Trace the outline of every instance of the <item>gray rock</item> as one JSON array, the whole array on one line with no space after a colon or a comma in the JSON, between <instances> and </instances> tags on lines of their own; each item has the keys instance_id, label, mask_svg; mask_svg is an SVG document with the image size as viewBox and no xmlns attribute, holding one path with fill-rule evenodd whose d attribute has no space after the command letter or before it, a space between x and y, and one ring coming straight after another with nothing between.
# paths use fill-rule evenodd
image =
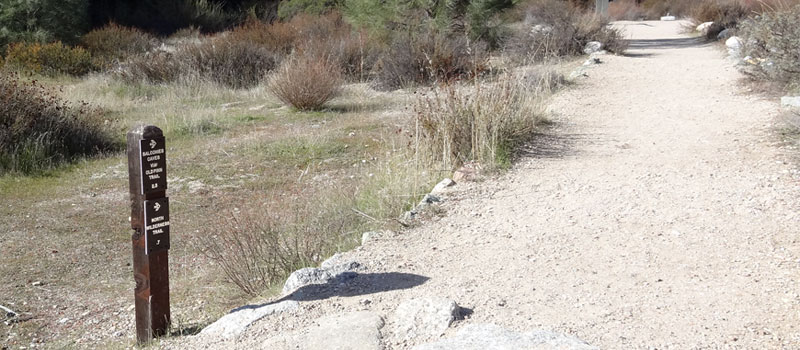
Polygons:
<instances>
[{"instance_id":1,"label":"gray rock","mask_svg":"<svg viewBox=\"0 0 800 350\"><path fill-rule=\"evenodd\" d=\"M393 321L395 334L399 339L406 340L426 340L442 336L452 322L458 317L460 308L454 301L445 298L435 297L427 297L407 300L399 305L393 316Z\"/></svg>"},{"instance_id":2,"label":"gray rock","mask_svg":"<svg viewBox=\"0 0 800 350\"><path fill-rule=\"evenodd\" d=\"M267 316L285 312L293 312L299 309L299 303L296 301L284 301L279 303L267 305L259 307L243 307L236 309L205 328L199 333L201 335L219 338L230 338L239 335L255 322Z\"/></svg>"},{"instance_id":3,"label":"gray rock","mask_svg":"<svg viewBox=\"0 0 800 350\"><path fill-rule=\"evenodd\" d=\"M538 330L522 333L507 330L494 324L477 324L466 326L457 332L454 337L442 340L434 343L424 344L414 347L413 350L511 350L526 349L549 350L598 350L599 348L592 346L577 338L548 331Z\"/></svg>"},{"instance_id":4,"label":"gray rock","mask_svg":"<svg viewBox=\"0 0 800 350\"><path fill-rule=\"evenodd\" d=\"M584 54L591 54L599 51L602 50L603 46L602 42L596 41L589 41L585 46L583 50Z\"/></svg>"},{"instance_id":5,"label":"gray rock","mask_svg":"<svg viewBox=\"0 0 800 350\"><path fill-rule=\"evenodd\" d=\"M782 97L781 98L781 106L787 107L791 107L800 108L800 96L784 96Z\"/></svg>"},{"instance_id":6,"label":"gray rock","mask_svg":"<svg viewBox=\"0 0 800 350\"><path fill-rule=\"evenodd\" d=\"M282 292L285 295L289 294L304 286L316 284L325 284L353 273L363 267L356 261L344 262L340 262L336 254L335 256L325 261L320 268L304 268L296 271L291 274L285 283Z\"/></svg>"},{"instance_id":7,"label":"gray rock","mask_svg":"<svg viewBox=\"0 0 800 350\"><path fill-rule=\"evenodd\" d=\"M733 36L733 32L729 29L728 28L724 29L718 33L717 38L717 40L724 40L732 37Z\"/></svg>"},{"instance_id":8,"label":"gray rock","mask_svg":"<svg viewBox=\"0 0 800 350\"><path fill-rule=\"evenodd\" d=\"M262 348L271 350L276 349L331 350L379 350L383 348L380 330L384 325L383 319L377 314L365 311L341 314L322 318L317 321L318 325L269 339L263 343Z\"/></svg>"},{"instance_id":9,"label":"gray rock","mask_svg":"<svg viewBox=\"0 0 800 350\"><path fill-rule=\"evenodd\" d=\"M537 24L537 25L532 26L530 32L531 36L549 35L553 31L553 27L548 25Z\"/></svg>"},{"instance_id":10,"label":"gray rock","mask_svg":"<svg viewBox=\"0 0 800 350\"><path fill-rule=\"evenodd\" d=\"M457 183L451 179L447 178L446 178L441 181L434 187L430 193L435 195L440 193L444 191L447 188L455 185Z\"/></svg>"}]
</instances>

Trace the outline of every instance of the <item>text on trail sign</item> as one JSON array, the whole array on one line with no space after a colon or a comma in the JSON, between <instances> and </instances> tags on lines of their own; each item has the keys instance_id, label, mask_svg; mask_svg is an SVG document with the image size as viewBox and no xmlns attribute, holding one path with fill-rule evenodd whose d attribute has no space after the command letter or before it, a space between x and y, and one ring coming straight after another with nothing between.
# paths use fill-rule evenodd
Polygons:
<instances>
[{"instance_id":1,"label":"text on trail sign","mask_svg":"<svg viewBox=\"0 0 800 350\"><path fill-rule=\"evenodd\" d=\"M158 191L166 190L167 186L166 171L165 141L162 136L161 138L147 139L140 140L141 160L141 174L142 194Z\"/></svg>"},{"instance_id":2,"label":"text on trail sign","mask_svg":"<svg viewBox=\"0 0 800 350\"><path fill-rule=\"evenodd\" d=\"M145 254L149 254L153 252L164 250L168 250L170 246L169 237L170 230L169 213L169 202L167 197L153 200L144 200L145 248L146 246Z\"/></svg>"}]
</instances>

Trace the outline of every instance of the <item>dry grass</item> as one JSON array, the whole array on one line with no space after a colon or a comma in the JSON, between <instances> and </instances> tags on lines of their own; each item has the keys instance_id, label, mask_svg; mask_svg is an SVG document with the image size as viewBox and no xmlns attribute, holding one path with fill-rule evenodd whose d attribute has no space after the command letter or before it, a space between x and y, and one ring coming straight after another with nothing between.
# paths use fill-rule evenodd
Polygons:
<instances>
[{"instance_id":1,"label":"dry grass","mask_svg":"<svg viewBox=\"0 0 800 350\"><path fill-rule=\"evenodd\" d=\"M429 94L425 94L420 97L415 107L417 127L417 143L421 152L451 169L465 163L476 162L487 168L502 167L510 164L515 147L530 136L542 119L542 97L553 81L549 73L541 75L531 75L527 78L506 73L493 82L475 82L468 86L449 85L433 89Z\"/></svg>"}]
</instances>

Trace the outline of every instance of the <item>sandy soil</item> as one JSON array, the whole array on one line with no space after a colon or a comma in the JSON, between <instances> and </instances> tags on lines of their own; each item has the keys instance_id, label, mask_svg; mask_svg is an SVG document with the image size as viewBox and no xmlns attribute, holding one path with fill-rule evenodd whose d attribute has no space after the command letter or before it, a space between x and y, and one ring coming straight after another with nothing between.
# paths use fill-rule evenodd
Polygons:
<instances>
[{"instance_id":1,"label":"sandy soil","mask_svg":"<svg viewBox=\"0 0 800 350\"><path fill-rule=\"evenodd\" d=\"M589 77L557 95L551 107L556 125L529 147L529 155L499 180L455 185L444 208L447 215L416 229L370 243L344 255L364 263L370 273L392 272L425 276L425 283L409 288L399 281L385 281L385 291L302 301L303 312L260 321L234 344L186 339L188 346L251 349L277 333L310 325L316 317L348 310L372 310L388 317L402 300L418 296L443 296L473 311L466 319L455 323L446 336L468 323L493 322L514 330L548 329L573 335L604 349L800 349L800 256L798 200L800 176L772 135L778 104L746 93L736 82L741 76L717 46L701 44L680 34L680 22L620 23L634 40L627 56L603 56L603 63L588 70ZM384 336L389 349L407 349L416 344L398 342L388 331Z\"/></svg>"}]
</instances>

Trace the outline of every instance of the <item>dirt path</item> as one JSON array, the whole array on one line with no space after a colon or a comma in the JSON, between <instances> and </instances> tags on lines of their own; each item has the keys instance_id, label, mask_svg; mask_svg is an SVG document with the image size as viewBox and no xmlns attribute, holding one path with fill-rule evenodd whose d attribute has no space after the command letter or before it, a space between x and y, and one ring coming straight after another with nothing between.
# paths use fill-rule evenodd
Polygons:
<instances>
[{"instance_id":1,"label":"dirt path","mask_svg":"<svg viewBox=\"0 0 800 350\"><path fill-rule=\"evenodd\" d=\"M678 22L621 23L634 40L628 56L603 56L604 63L588 70L589 77L555 97L552 107L558 127L531 148L531 156L500 179L479 184L459 184L444 207L448 215L420 228L365 245L345 255L364 263L370 272L399 272L429 277L425 283L413 288L300 303L304 312L258 323L236 343L247 349L273 334L313 323L314 317L336 312L367 309L389 316L401 301L418 296L443 296L474 312L447 332L448 337L466 324L492 322L514 330L548 329L573 335L604 349L691 349L695 348L800 349L800 228L798 174L773 143L771 124L778 108L775 103L739 92L737 71L718 48L683 37ZM389 337L384 340L390 349L405 349L414 346Z\"/></svg>"}]
</instances>

